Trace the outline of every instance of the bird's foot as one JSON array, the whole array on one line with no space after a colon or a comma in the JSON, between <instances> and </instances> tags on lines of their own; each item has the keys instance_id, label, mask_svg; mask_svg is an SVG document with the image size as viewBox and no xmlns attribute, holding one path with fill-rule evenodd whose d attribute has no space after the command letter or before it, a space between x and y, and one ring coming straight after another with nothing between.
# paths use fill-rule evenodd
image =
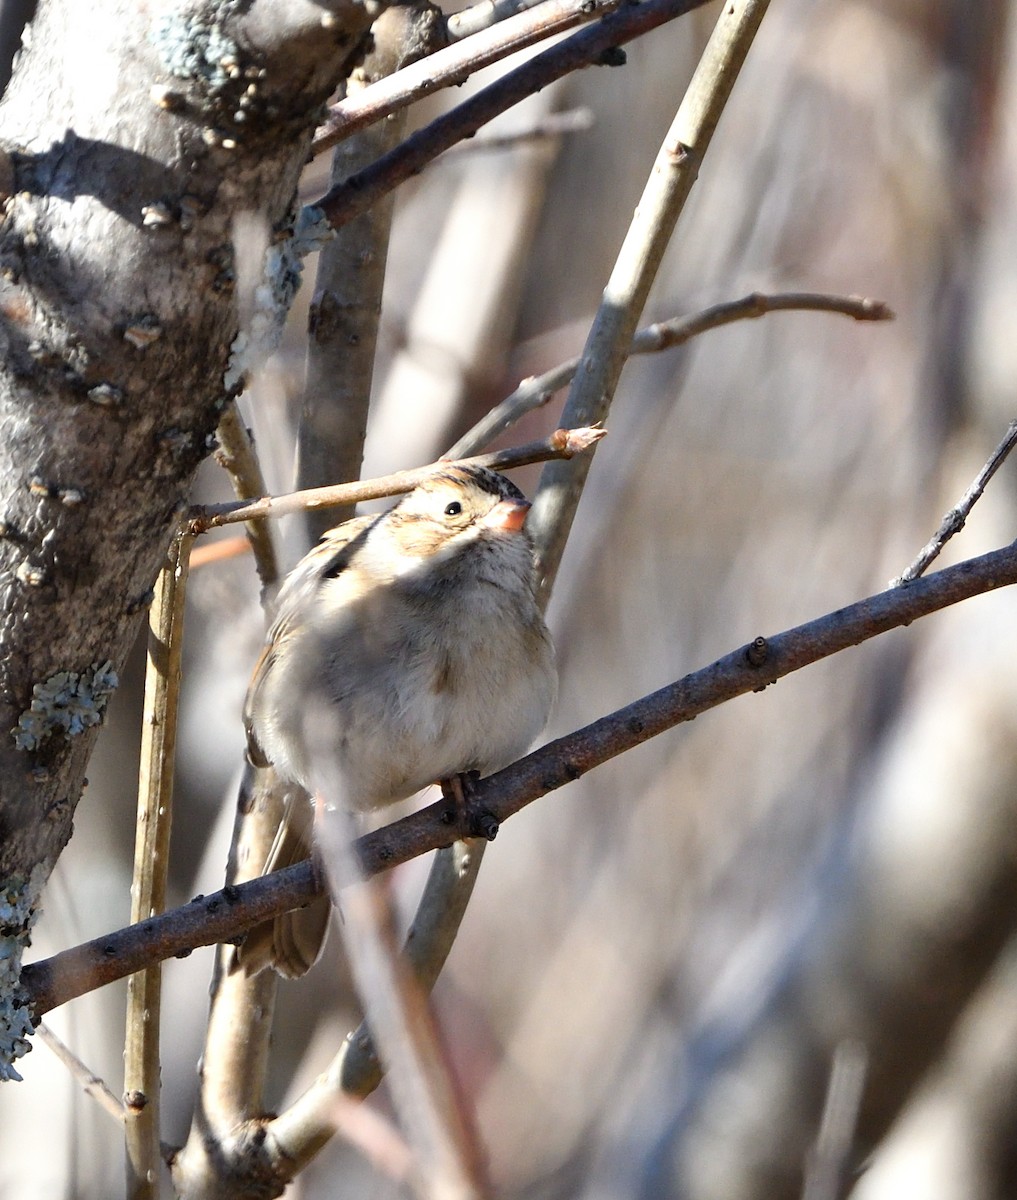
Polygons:
<instances>
[{"instance_id":1,"label":"bird's foot","mask_svg":"<svg viewBox=\"0 0 1017 1200\"><path fill-rule=\"evenodd\" d=\"M480 777L476 770L460 773L440 782L443 796L452 806L446 815L449 824L457 824L461 837L481 837L492 842L498 833L499 822L490 810L477 802L475 798L475 786Z\"/></svg>"}]
</instances>

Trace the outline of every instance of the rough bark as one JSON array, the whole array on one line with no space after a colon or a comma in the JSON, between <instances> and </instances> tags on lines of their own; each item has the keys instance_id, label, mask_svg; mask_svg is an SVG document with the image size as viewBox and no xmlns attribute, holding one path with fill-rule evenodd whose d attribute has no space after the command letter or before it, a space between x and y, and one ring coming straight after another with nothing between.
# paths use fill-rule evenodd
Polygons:
<instances>
[{"instance_id":1,"label":"rough bark","mask_svg":"<svg viewBox=\"0 0 1017 1200\"><path fill-rule=\"evenodd\" d=\"M297 274L290 232L296 185L322 104L356 54L370 17L361 3L260 0L165 6L161 13L125 0L78 7L49 0L41 5L0 110L0 181L5 200L0 236L0 883L25 911L68 838L102 707L135 636L195 468L209 452L220 413L244 364L228 365L238 326L232 230L238 214L252 214L269 231L272 296L255 315L266 328L294 290Z\"/></svg>"}]
</instances>

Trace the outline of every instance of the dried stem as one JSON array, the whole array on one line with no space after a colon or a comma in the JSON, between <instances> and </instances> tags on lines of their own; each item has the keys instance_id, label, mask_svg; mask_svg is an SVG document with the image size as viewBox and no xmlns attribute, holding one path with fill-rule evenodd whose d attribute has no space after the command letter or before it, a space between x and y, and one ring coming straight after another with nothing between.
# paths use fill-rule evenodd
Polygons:
<instances>
[{"instance_id":1,"label":"dried stem","mask_svg":"<svg viewBox=\"0 0 1017 1200\"><path fill-rule=\"evenodd\" d=\"M473 1200L490 1195L471 1113L459 1095L423 990L398 948L394 907L384 881L364 878L356 851L351 815L344 811L332 771L321 771L314 791L325 799L324 812L316 830L331 891L336 902L342 890L343 939L353 978L385 1060L394 1103L415 1157L414 1184L422 1200L437 1196ZM328 763L327 744L319 758Z\"/></svg>"},{"instance_id":2,"label":"dried stem","mask_svg":"<svg viewBox=\"0 0 1017 1200\"><path fill-rule=\"evenodd\" d=\"M191 535L182 532L173 539L167 564L160 574L151 611L143 718L137 830L131 914L132 923L145 922L165 908L183 629L183 615ZM161 968L156 963L131 977L128 984L124 1084L128 1198L144 1200L158 1196L160 1162L160 1074L159 1057Z\"/></svg>"},{"instance_id":3,"label":"dried stem","mask_svg":"<svg viewBox=\"0 0 1017 1200\"><path fill-rule=\"evenodd\" d=\"M295 1175L335 1133L335 1104L342 1095L364 1098L378 1086L384 1073L366 1022L347 1038L333 1062L297 1100L269 1124L269 1131L280 1153L293 1163ZM476 881L486 842L473 840L466 842L459 841L436 854L403 954L422 992L431 992L450 951Z\"/></svg>"},{"instance_id":4,"label":"dried stem","mask_svg":"<svg viewBox=\"0 0 1017 1200\"><path fill-rule=\"evenodd\" d=\"M877 594L768 639L760 638L735 650L713 664L541 748L477 785L476 799L501 822L535 800L642 742L740 695L755 692L804 667L966 599L1017 583L1017 548L1015 544ZM36 1015L152 963L204 945L235 938L251 926L304 903L318 893L311 864L305 863L198 900L168 913L69 950L23 969L22 984ZM444 800L358 840L357 846L366 876L386 870L451 841Z\"/></svg>"},{"instance_id":5,"label":"dried stem","mask_svg":"<svg viewBox=\"0 0 1017 1200\"><path fill-rule=\"evenodd\" d=\"M444 163L455 157L508 150L522 145L556 139L568 134L587 131L593 127L594 121L592 111L587 108L578 108L557 112L551 112L520 130L480 135L449 149L440 161Z\"/></svg>"},{"instance_id":6,"label":"dried stem","mask_svg":"<svg viewBox=\"0 0 1017 1200\"><path fill-rule=\"evenodd\" d=\"M219 446L215 458L228 473L235 493L240 501L263 495L267 490L261 468L250 433L241 418L235 403L231 403L221 417L217 432ZM270 588L278 581L278 562L270 528L265 520L253 520L247 523L246 533L254 555L256 568L264 590Z\"/></svg>"},{"instance_id":7,"label":"dried stem","mask_svg":"<svg viewBox=\"0 0 1017 1200\"><path fill-rule=\"evenodd\" d=\"M225 1156L234 1127L261 1105L273 1010L275 980L268 978L252 981L229 977L223 969L227 951L221 947L216 957L205 1043L200 1070L201 1083L191 1135L174 1161L175 1180L185 1171L191 1179L216 1177L222 1162L209 1162L209 1148L214 1142L217 1155ZM227 876L228 885L253 874L241 875L238 863L264 862L282 806L272 789L252 797L248 775L244 775ZM229 474L240 503L267 490L253 442L234 404L223 415L218 432L221 448L218 459ZM246 527L262 584L263 600L278 580L278 564L271 527L265 519L251 519ZM260 826L248 813L268 814ZM216 545L206 548L214 554Z\"/></svg>"},{"instance_id":8,"label":"dried stem","mask_svg":"<svg viewBox=\"0 0 1017 1200\"><path fill-rule=\"evenodd\" d=\"M940 553L948 540L962 529L971 510L984 491L987 484L1017 443L1017 419L1010 424L1004 437L957 504L946 513L938 530L903 574L891 582L891 586L898 586L920 577Z\"/></svg>"},{"instance_id":9,"label":"dried stem","mask_svg":"<svg viewBox=\"0 0 1017 1200\"><path fill-rule=\"evenodd\" d=\"M173 1180L180 1195L211 1194L221 1182L225 1165L233 1165L246 1153L253 1117L262 1112L277 981L273 972L263 972L255 978L227 970L233 953L232 946L220 945L216 956L204 1051L199 1070L200 1087L188 1139L172 1161ZM238 883L258 877L286 803L271 770L246 769L241 785L225 887L220 896L232 896Z\"/></svg>"},{"instance_id":10,"label":"dried stem","mask_svg":"<svg viewBox=\"0 0 1017 1200\"><path fill-rule=\"evenodd\" d=\"M540 5L545 0L482 0L480 2L450 15L447 20L447 33L451 41L458 41L476 34L500 22L504 22L516 14Z\"/></svg>"},{"instance_id":11,"label":"dried stem","mask_svg":"<svg viewBox=\"0 0 1017 1200\"><path fill-rule=\"evenodd\" d=\"M200 506L191 508L188 519L190 532L196 535L216 527L260 517L277 518L301 511L335 507L402 494L411 490L436 471L448 468L450 461L442 461L375 479L306 490L275 497L264 496L249 503L242 502ZM559 457L570 457L584 452L606 435L606 430L588 428L573 430L558 429L546 439L519 447L461 460L466 465L482 466L500 471Z\"/></svg>"},{"instance_id":12,"label":"dried stem","mask_svg":"<svg viewBox=\"0 0 1017 1200\"><path fill-rule=\"evenodd\" d=\"M732 0L724 8L656 159L606 287L564 409L563 423L591 425L605 421L645 302L676 223L684 207L749 48L768 6L768 0ZM531 519L537 551L539 596L546 605L592 460L588 458L569 467L550 465L544 470Z\"/></svg>"},{"instance_id":13,"label":"dried stem","mask_svg":"<svg viewBox=\"0 0 1017 1200\"><path fill-rule=\"evenodd\" d=\"M473 891L487 844L485 840L472 838L469 842L459 841L435 858L412 925L407 936L405 951L407 960L422 988L428 992L433 988L450 952ZM341 1058L336 1064L336 1073L346 1094L364 1097L380 1084L383 1075L365 1022L357 1030L344 1048Z\"/></svg>"},{"instance_id":14,"label":"dried stem","mask_svg":"<svg viewBox=\"0 0 1017 1200\"><path fill-rule=\"evenodd\" d=\"M214 564L245 555L251 551L251 544L245 536L236 536L223 538L195 547L192 551L190 558L190 568L192 572L202 567Z\"/></svg>"},{"instance_id":15,"label":"dried stem","mask_svg":"<svg viewBox=\"0 0 1017 1200\"><path fill-rule=\"evenodd\" d=\"M123 1102L116 1096L102 1078L94 1074L54 1032L44 1023L40 1023L36 1030L36 1035L56 1056L67 1068L86 1094L96 1101L103 1110L122 1126L125 1120L125 1111Z\"/></svg>"},{"instance_id":16,"label":"dried stem","mask_svg":"<svg viewBox=\"0 0 1017 1200\"><path fill-rule=\"evenodd\" d=\"M740 320L760 317L768 313L782 311L813 311L843 314L859 321L879 321L893 319L893 312L883 302L861 297L847 297L817 293L781 293L772 295L753 293L737 300L717 304L688 317L675 318L644 327L634 335L629 351L630 355L653 353L680 346L702 333ZM458 457L476 453L527 413L548 403L554 393L571 382L582 360L577 356L538 376L523 380L515 390L488 413L448 451L448 457Z\"/></svg>"},{"instance_id":17,"label":"dried stem","mask_svg":"<svg viewBox=\"0 0 1017 1200\"><path fill-rule=\"evenodd\" d=\"M461 84L473 73L539 41L602 16L618 7L620 0L546 0L527 11L521 11L489 29L484 30L408 66L331 106L326 120L315 136L311 153L316 154L331 147L357 130L373 123L444 87Z\"/></svg>"},{"instance_id":18,"label":"dried stem","mask_svg":"<svg viewBox=\"0 0 1017 1200\"><path fill-rule=\"evenodd\" d=\"M703 5L707 0L645 0L640 4L624 7L539 54L408 138L400 146L337 188L331 189L318 203L336 229L373 205L379 198L415 174L452 145L472 136L481 126L550 83L582 67L603 61L605 52Z\"/></svg>"},{"instance_id":19,"label":"dried stem","mask_svg":"<svg viewBox=\"0 0 1017 1200\"><path fill-rule=\"evenodd\" d=\"M849 1182L848 1172L868 1064L868 1050L859 1042L847 1040L838 1044L834 1054L819 1132L806 1163L802 1200L836 1200L844 1194Z\"/></svg>"}]
</instances>

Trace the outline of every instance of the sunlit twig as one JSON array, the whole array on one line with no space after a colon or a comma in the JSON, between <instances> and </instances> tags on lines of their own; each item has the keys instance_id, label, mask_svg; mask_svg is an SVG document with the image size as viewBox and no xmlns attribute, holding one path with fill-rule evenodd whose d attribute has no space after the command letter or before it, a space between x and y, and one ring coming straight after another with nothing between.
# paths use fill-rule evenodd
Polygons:
<instances>
[{"instance_id":1,"label":"sunlit twig","mask_svg":"<svg viewBox=\"0 0 1017 1200\"><path fill-rule=\"evenodd\" d=\"M1004 437L956 505L945 514L939 528L912 563L901 575L891 582L891 586L899 586L920 576L941 552L947 541L962 529L971 510L984 491L987 484L1017 443L1017 418L1009 426Z\"/></svg>"}]
</instances>

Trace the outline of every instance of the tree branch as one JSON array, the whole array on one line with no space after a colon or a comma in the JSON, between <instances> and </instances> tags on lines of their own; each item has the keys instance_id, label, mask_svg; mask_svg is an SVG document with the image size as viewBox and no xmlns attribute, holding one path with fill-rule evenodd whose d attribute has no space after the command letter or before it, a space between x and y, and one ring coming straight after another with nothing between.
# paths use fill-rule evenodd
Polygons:
<instances>
[{"instance_id":1,"label":"tree branch","mask_svg":"<svg viewBox=\"0 0 1017 1200\"><path fill-rule=\"evenodd\" d=\"M191 535L181 532L173 541L167 562L160 574L156 597L151 609L145 687L131 919L139 923L164 910L168 872L185 600ZM124 1070L126 1167L128 1195L134 1200L158 1197L160 1154L160 1060L161 968L154 963L128 980Z\"/></svg>"},{"instance_id":2,"label":"tree branch","mask_svg":"<svg viewBox=\"0 0 1017 1200\"><path fill-rule=\"evenodd\" d=\"M609 60L611 50L704 4L707 0L646 0L642 3L614 12L590 28L582 30L536 56L419 131L368 168L328 192L317 203L333 227L339 227L370 207L382 196L419 171L434 158L455 143L473 135L484 124L546 85L580 68Z\"/></svg>"},{"instance_id":3,"label":"tree branch","mask_svg":"<svg viewBox=\"0 0 1017 1200\"><path fill-rule=\"evenodd\" d=\"M348 68L371 16L357 0L255 0L254 4L166 5L156 14L127 0L83 7L42 0L0 108L0 155L4 216L0 232L0 513L0 887L30 918L38 895L71 832L85 771L109 694L134 642L187 494L228 398L224 375L238 331L231 260L234 219L253 207L279 240L264 291L279 318L292 297L295 257L286 255L297 187L319 109ZM86 45L103 47L95 78L116 83L115 105L106 86L84 87L70 68ZM0 1044L21 1049L20 1035L6 1008L0 1015ZM4 930L4 961L12 968L21 949L17 937Z\"/></svg>"},{"instance_id":4,"label":"tree branch","mask_svg":"<svg viewBox=\"0 0 1017 1200\"><path fill-rule=\"evenodd\" d=\"M598 424L606 420L645 302L678 219L694 185L717 126L770 0L732 0L723 10L655 160L622 245L585 344L580 365L565 404L563 423ZM568 467L550 465L544 469L535 499L531 522L537 558L538 596L546 605L592 462L592 458Z\"/></svg>"},{"instance_id":5,"label":"tree branch","mask_svg":"<svg viewBox=\"0 0 1017 1200\"><path fill-rule=\"evenodd\" d=\"M480 0L480 2L451 14L446 23L450 41L459 41L507 20L515 14L537 6L545 0Z\"/></svg>"},{"instance_id":6,"label":"tree branch","mask_svg":"<svg viewBox=\"0 0 1017 1200\"><path fill-rule=\"evenodd\" d=\"M240 502L263 495L267 491L262 470L251 435L241 417L236 402L231 402L223 414L217 430L219 446L215 453L215 458L228 474L233 489ZM248 521L246 531L263 591L272 588L278 581L278 559L271 529L264 520Z\"/></svg>"},{"instance_id":7,"label":"tree branch","mask_svg":"<svg viewBox=\"0 0 1017 1200\"><path fill-rule=\"evenodd\" d=\"M789 293L767 294L755 292L736 300L719 303L692 315L654 323L637 331L630 346L629 355L655 353L683 345L700 334L743 319L753 319L777 311L812 311L842 314L859 321L880 321L892 319L894 314L884 302L863 297L849 297L818 293ZM583 359L576 356L537 376L523 380L515 390L493 408L448 450L448 457L453 458L477 452L528 412L547 404L555 392L570 384Z\"/></svg>"},{"instance_id":8,"label":"tree branch","mask_svg":"<svg viewBox=\"0 0 1017 1200\"><path fill-rule=\"evenodd\" d=\"M46 1045L68 1070L86 1094L92 1097L100 1107L105 1112L122 1126L125 1120L125 1107L121 1099L117 1097L101 1077L92 1072L70 1048L44 1023L39 1023L35 1034Z\"/></svg>"},{"instance_id":9,"label":"tree branch","mask_svg":"<svg viewBox=\"0 0 1017 1200\"><path fill-rule=\"evenodd\" d=\"M967 517L992 477L1017 443L1017 419L1010 423L1006 433L976 477L956 505L945 514L937 531L904 572L890 586L898 586L918 578L938 556L947 542L964 527Z\"/></svg>"},{"instance_id":10,"label":"tree branch","mask_svg":"<svg viewBox=\"0 0 1017 1200\"><path fill-rule=\"evenodd\" d=\"M326 120L316 133L311 153L318 154L355 132L445 87L462 84L471 74L539 41L604 15L617 8L621 0L544 0L540 4L506 19L499 24L436 52L345 98L329 108Z\"/></svg>"},{"instance_id":11,"label":"tree branch","mask_svg":"<svg viewBox=\"0 0 1017 1200\"><path fill-rule=\"evenodd\" d=\"M770 638L759 638L707 666L573 733L549 743L477 785L476 799L501 822L537 799L646 740L738 696L757 691L806 666L971 597L1017 583L1017 543L857 602ZM193 901L183 907L25 967L21 977L24 995L37 1017L62 1003L142 968L152 962L188 953L197 946L235 939L251 926L311 900L318 892L310 862ZM454 840L444 800L357 840L366 876L389 869Z\"/></svg>"},{"instance_id":12,"label":"tree branch","mask_svg":"<svg viewBox=\"0 0 1017 1200\"><path fill-rule=\"evenodd\" d=\"M194 535L223 525L265 517L281 517L300 511L349 505L408 492L437 470L449 465L450 460L442 460L422 467L410 469L375 479L304 490L281 496L266 496L250 502L236 502L193 507L189 514L189 530ZM574 430L557 430L545 439L517 447L458 461L499 471L560 457L569 457L586 451L606 435L606 430L587 428Z\"/></svg>"}]
</instances>

